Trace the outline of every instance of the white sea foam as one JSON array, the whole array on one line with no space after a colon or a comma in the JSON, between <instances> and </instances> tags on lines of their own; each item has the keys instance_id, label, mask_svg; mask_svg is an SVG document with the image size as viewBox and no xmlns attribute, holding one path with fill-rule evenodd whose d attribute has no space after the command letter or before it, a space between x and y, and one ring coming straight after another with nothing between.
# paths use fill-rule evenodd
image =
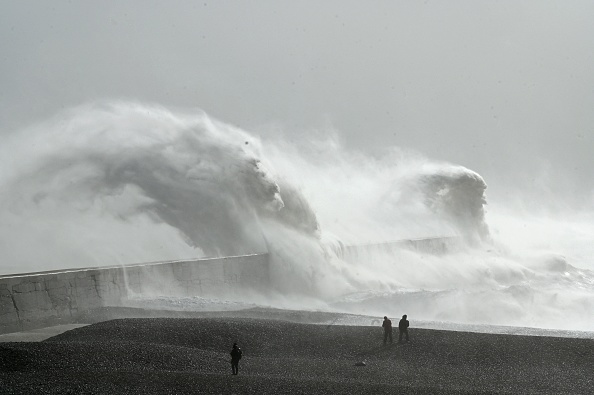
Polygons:
<instances>
[{"instance_id":1,"label":"white sea foam","mask_svg":"<svg viewBox=\"0 0 594 395\"><path fill-rule=\"evenodd\" d=\"M278 307L330 309L377 316L407 314L412 318L476 324L495 324L590 330L594 327L594 285L592 239L592 222L525 214L498 202L485 214L485 182L479 174L463 167L429 160L418 153L388 147L380 158L344 149L334 134L325 132L314 138L257 138L245 131L217 121L201 112L173 112L159 106L120 102L86 105L61 113L53 119L12 134L0 148L2 163L0 171L0 250L3 272L22 272L62 268L262 252L271 253L273 297L263 300L255 297L254 302ZM349 261L339 252L347 245L385 242L397 239L455 235L466 241L466 246L448 255L425 254L408 250L374 251Z\"/></svg>"}]
</instances>

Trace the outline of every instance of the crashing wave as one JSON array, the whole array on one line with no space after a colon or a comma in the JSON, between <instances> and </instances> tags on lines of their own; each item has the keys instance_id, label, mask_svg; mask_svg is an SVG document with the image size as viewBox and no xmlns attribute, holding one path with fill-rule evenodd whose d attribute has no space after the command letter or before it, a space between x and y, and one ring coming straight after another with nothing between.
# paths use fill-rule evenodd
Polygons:
<instances>
[{"instance_id":1,"label":"crashing wave","mask_svg":"<svg viewBox=\"0 0 594 395\"><path fill-rule=\"evenodd\" d=\"M241 129L216 121L201 112L180 113L157 106L118 102L82 106L6 138L0 148L0 253L4 259L2 269L8 273L214 256L268 252L272 293L265 298L294 306L324 306L347 295L369 292L373 296L356 303L348 299L346 309L380 312L398 305L427 319L462 319L468 322L516 322L543 324L538 318L552 312L559 319L570 316L583 327L591 324L591 319L581 319L584 311L591 311L593 273L576 269L569 260L555 255L533 261L523 255L498 251L494 242L486 251L481 243L491 238L484 214L486 184L480 175L464 167L442 164L394 151L379 159L345 150L333 141L309 142L297 147L290 142L261 141ZM462 236L475 249L460 249L451 254L425 255L413 249L392 248L389 241L426 236ZM346 260L344 252L355 244L368 244ZM424 243L436 251L442 251L442 238ZM401 290L415 290L402 295Z\"/></svg>"}]
</instances>

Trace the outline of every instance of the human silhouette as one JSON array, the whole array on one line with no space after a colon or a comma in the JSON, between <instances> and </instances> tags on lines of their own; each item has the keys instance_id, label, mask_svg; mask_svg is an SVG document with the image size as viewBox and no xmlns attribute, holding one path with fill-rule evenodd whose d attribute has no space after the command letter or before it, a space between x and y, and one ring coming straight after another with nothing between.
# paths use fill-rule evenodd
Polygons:
<instances>
[{"instance_id":1,"label":"human silhouette","mask_svg":"<svg viewBox=\"0 0 594 395\"><path fill-rule=\"evenodd\" d=\"M407 343L409 340L409 336L408 332L409 322L407 319L407 315L403 315L401 320L399 322L399 343L402 343L403 334L405 337Z\"/></svg>"},{"instance_id":2,"label":"human silhouette","mask_svg":"<svg viewBox=\"0 0 594 395\"><path fill-rule=\"evenodd\" d=\"M238 367L239 361L242 357L242 350L238 347L237 343L234 343L231 352L230 351L231 358L232 374L237 376L238 372Z\"/></svg>"},{"instance_id":3,"label":"human silhouette","mask_svg":"<svg viewBox=\"0 0 594 395\"><path fill-rule=\"evenodd\" d=\"M382 324L382 326L384 330L384 339L383 343L386 344L387 342L388 337L389 339L391 344L392 342L392 324L390 318L389 320L387 316L384 316L384 320Z\"/></svg>"}]
</instances>

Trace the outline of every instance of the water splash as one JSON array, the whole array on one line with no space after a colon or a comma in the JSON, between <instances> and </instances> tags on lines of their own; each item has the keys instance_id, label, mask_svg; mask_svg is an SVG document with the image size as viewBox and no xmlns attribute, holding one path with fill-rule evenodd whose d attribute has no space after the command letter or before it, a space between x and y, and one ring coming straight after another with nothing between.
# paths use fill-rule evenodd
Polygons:
<instances>
[{"instance_id":1,"label":"water splash","mask_svg":"<svg viewBox=\"0 0 594 395\"><path fill-rule=\"evenodd\" d=\"M593 327L594 274L543 248L522 248L504 218L485 214L485 181L476 173L463 167L432 161L417 153L391 147L379 158L343 149L333 133L296 141L271 137L264 141L238 128L214 120L202 112L174 112L159 106L117 102L85 105L65 112L52 119L9 136L0 148L2 163L0 170L0 251L4 273L263 252L270 252L274 298L267 300L272 305L338 309L365 314L398 316L406 312L412 317L474 323L490 323L580 329ZM405 250L368 254L347 262L339 252L347 245L385 242L398 239L432 236L459 236L470 244L454 253L440 256ZM580 262L590 261L593 255L584 252Z\"/></svg>"}]
</instances>

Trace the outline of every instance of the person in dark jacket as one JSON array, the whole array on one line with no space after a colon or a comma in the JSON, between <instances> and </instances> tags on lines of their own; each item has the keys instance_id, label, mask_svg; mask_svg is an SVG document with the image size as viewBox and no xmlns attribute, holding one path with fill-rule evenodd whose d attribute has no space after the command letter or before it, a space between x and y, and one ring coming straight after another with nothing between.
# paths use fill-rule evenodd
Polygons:
<instances>
[{"instance_id":1,"label":"person in dark jacket","mask_svg":"<svg viewBox=\"0 0 594 395\"><path fill-rule=\"evenodd\" d=\"M384 320L382 326L384 330L384 344L388 343L387 342L388 337L389 339L391 344L392 342L392 325L391 320L386 317L385 315Z\"/></svg>"},{"instance_id":2,"label":"person in dark jacket","mask_svg":"<svg viewBox=\"0 0 594 395\"><path fill-rule=\"evenodd\" d=\"M405 337L407 343L409 340L409 336L408 332L409 322L407 319L407 315L403 315L401 320L399 322L399 343L402 343L403 334Z\"/></svg>"},{"instance_id":3,"label":"person in dark jacket","mask_svg":"<svg viewBox=\"0 0 594 395\"><path fill-rule=\"evenodd\" d=\"M238 347L237 343L234 343L231 352L230 351L231 358L232 374L237 376L238 372L238 367L239 361L242 357L242 350Z\"/></svg>"}]
</instances>

